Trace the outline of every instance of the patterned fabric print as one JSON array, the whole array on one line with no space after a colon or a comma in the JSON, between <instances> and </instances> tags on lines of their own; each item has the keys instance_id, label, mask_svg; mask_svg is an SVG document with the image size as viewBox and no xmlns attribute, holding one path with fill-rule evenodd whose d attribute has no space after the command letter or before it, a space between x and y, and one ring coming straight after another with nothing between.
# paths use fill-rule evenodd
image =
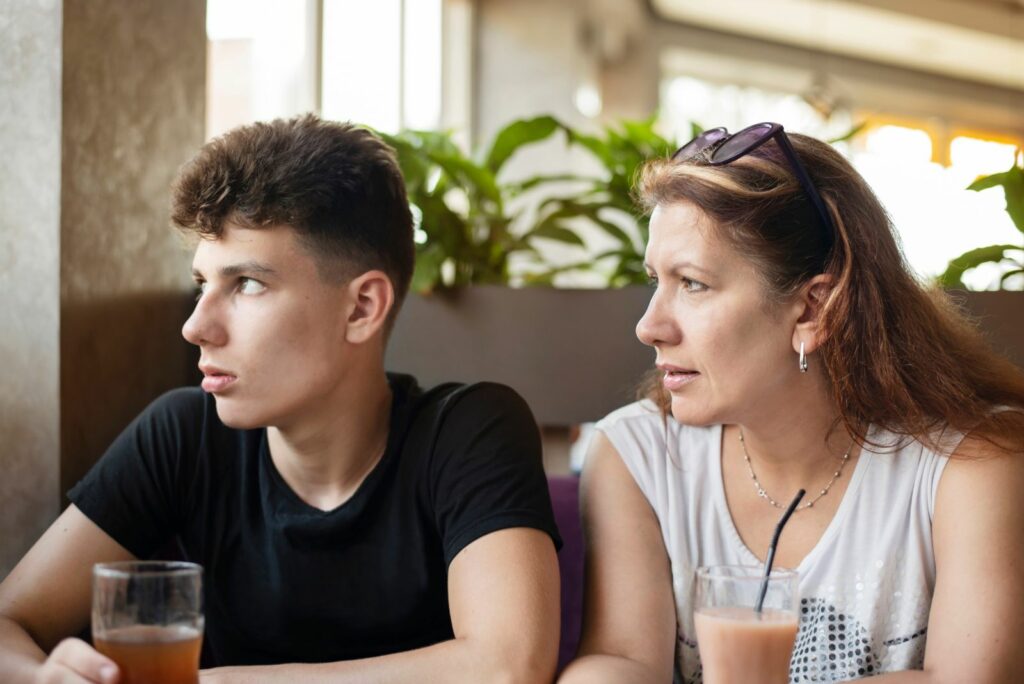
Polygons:
<instances>
[{"instance_id":1,"label":"patterned fabric print","mask_svg":"<svg viewBox=\"0 0 1024 684\"><path fill-rule=\"evenodd\" d=\"M806 598L801 600L801 618L800 627L791 662L790 678L792 683L831 681L842 681L869 676L880 672L879 660L870 643L867 630L854 617L839 612L835 606L821 599Z\"/></svg>"}]
</instances>

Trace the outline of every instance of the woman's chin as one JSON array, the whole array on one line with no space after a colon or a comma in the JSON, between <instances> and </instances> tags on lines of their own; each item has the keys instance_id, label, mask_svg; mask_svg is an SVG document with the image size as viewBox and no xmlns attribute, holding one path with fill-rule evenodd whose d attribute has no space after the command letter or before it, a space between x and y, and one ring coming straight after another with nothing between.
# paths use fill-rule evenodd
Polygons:
<instances>
[{"instance_id":1,"label":"woman's chin","mask_svg":"<svg viewBox=\"0 0 1024 684\"><path fill-rule=\"evenodd\" d=\"M673 396L671 403L671 413L674 419L681 424L699 427L703 427L716 424L721 421L717 420L715 415L705 407L701 407L695 406L691 400L686 400Z\"/></svg>"}]
</instances>

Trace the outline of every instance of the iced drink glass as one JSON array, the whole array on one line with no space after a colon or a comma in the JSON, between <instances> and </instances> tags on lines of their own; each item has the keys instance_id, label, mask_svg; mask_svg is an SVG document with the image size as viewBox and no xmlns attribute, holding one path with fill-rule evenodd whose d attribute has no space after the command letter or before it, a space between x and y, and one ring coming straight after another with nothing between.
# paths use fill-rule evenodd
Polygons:
<instances>
[{"instance_id":1,"label":"iced drink glass","mask_svg":"<svg viewBox=\"0 0 1024 684\"><path fill-rule=\"evenodd\" d=\"M778 569L771 571L761 612L755 610L762 583L763 569L759 567L733 566L711 566L697 569L694 619L699 652L702 664L704 684L788 684L789 668L799 621L798 575L795 571Z\"/></svg>"},{"instance_id":2,"label":"iced drink glass","mask_svg":"<svg viewBox=\"0 0 1024 684\"><path fill-rule=\"evenodd\" d=\"M116 662L121 672L120 684L197 684L203 628L202 599L202 567L193 563L157 561L106 563L94 565L93 573L92 634L96 649Z\"/></svg>"}]
</instances>

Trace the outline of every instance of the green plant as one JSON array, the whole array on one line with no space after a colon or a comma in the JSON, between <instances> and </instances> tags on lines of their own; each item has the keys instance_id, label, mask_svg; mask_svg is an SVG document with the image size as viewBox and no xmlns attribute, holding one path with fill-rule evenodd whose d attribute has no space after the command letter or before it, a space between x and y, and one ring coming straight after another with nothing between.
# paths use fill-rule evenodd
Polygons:
<instances>
[{"instance_id":1,"label":"green plant","mask_svg":"<svg viewBox=\"0 0 1024 684\"><path fill-rule=\"evenodd\" d=\"M544 262L534 242L539 239L559 240L582 249L583 241L576 233L550 224L522 227L519 212L509 211L509 200L529 187L552 179L543 177L524 183L500 183L499 175L506 161L522 147L549 138L559 127L559 123L549 116L514 121L500 131L478 162L461 151L448 132L406 130L394 135L380 134L396 151L418 227L416 268L412 284L413 291L428 292L439 287L453 287L484 283L507 283L509 279L509 257L520 252L544 267Z\"/></svg>"},{"instance_id":2,"label":"green plant","mask_svg":"<svg viewBox=\"0 0 1024 684\"><path fill-rule=\"evenodd\" d=\"M578 184L571 194L556 194L543 200L538 208L537 223L538 230L568 230L576 232L588 224L611 237L616 245L578 262L560 266L532 276L531 282L549 283L560 273L573 270L600 270L611 287L647 282L647 277L643 265L643 251L648 238L648 217L637 210L632 191L638 170L647 159L670 155L677 147L676 143L660 135L655 129L656 115L641 121L622 120L615 126L606 126L599 135L586 134L558 122L558 127L565 133L568 143L586 149L601 165L601 177L572 177ZM693 136L702 130L693 124ZM545 179L534 179L535 186L543 183Z\"/></svg>"},{"instance_id":3,"label":"green plant","mask_svg":"<svg viewBox=\"0 0 1024 684\"><path fill-rule=\"evenodd\" d=\"M530 267L521 275L523 284L551 284L558 275L567 271L600 270L612 287L646 280L641 261L647 236L647 218L636 213L630 191L637 170L645 159L672 152L673 144L654 131L654 117L643 121L625 121L596 135L582 133L547 115L514 121L501 130L477 161L458 148L449 132L405 130L395 135L379 133L396 151L418 226L417 257L412 289L419 292L480 283L507 283L510 279L509 264L511 255L524 254ZM536 175L516 181L503 181L500 174L506 162L521 148L545 140L562 131L568 144L586 149L600 164L600 177L575 174ZM554 265L545 260L536 240L555 240L579 252L568 264ZM613 237L617 246L591 256L581 235L587 224Z\"/></svg>"},{"instance_id":4,"label":"green plant","mask_svg":"<svg viewBox=\"0 0 1024 684\"><path fill-rule=\"evenodd\" d=\"M1020 244L996 244L970 250L950 261L946 270L938 278L939 284L948 289L967 289L962 279L965 272L982 264L989 263L1002 264L1005 268L999 282L1002 288L1010 278L1016 276L1024 276L1024 241ZM1006 201L1006 210L1017 229L1024 235L1024 168L1016 159L1014 164L1008 171L979 178L968 187L969 190L978 191L1002 186Z\"/></svg>"}]
</instances>

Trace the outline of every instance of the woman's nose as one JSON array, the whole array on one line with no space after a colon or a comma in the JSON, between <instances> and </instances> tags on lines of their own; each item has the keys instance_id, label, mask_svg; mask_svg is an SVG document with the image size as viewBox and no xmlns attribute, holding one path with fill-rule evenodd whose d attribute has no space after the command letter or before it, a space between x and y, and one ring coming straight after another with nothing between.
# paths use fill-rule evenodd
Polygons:
<instances>
[{"instance_id":1,"label":"woman's nose","mask_svg":"<svg viewBox=\"0 0 1024 684\"><path fill-rule=\"evenodd\" d=\"M666 304L658 290L655 290L644 314L636 325L636 336L644 344L650 346L657 346L661 344L672 344L678 342L679 329L675 322L666 310Z\"/></svg>"}]
</instances>

